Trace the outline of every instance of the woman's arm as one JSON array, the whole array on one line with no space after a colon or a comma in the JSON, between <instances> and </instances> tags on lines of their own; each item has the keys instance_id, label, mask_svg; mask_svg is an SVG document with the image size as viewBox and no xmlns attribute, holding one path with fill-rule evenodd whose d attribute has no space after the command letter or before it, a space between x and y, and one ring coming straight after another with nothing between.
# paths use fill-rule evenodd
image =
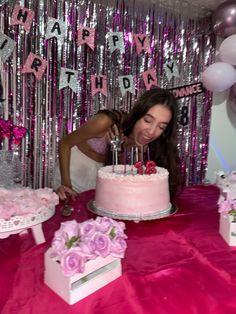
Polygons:
<instances>
[{"instance_id":1,"label":"woman's arm","mask_svg":"<svg viewBox=\"0 0 236 314\"><path fill-rule=\"evenodd\" d=\"M70 193L73 187L72 186L70 176L70 158L71 148L76 145L78 145L86 141L91 138L98 137L102 137L109 129L112 126L113 122L111 118L104 114L98 114L92 118L78 129L67 135L59 141L59 158L61 178L61 184L63 188L59 188L59 193L62 199L64 199L65 193L63 193L64 190L73 196L72 193ZM64 188L65 185L68 189Z\"/></svg>"}]
</instances>

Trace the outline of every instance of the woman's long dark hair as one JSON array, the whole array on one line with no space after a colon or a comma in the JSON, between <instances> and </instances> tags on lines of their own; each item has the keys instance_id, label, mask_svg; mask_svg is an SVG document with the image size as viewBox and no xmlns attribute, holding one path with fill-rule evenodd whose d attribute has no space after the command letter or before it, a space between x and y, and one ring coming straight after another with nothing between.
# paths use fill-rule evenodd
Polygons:
<instances>
[{"instance_id":1,"label":"woman's long dark hair","mask_svg":"<svg viewBox=\"0 0 236 314\"><path fill-rule=\"evenodd\" d=\"M158 104L167 107L171 111L172 117L165 130L159 138L149 144L150 154L150 159L156 162L157 166L166 168L169 172L169 182L171 199L175 195L180 185L179 162L177 146L177 137L176 133L177 119L177 105L176 100L172 94L168 90L160 88L155 88L145 92L136 102L129 115L123 116L125 115L117 111L110 111L108 110L102 111L111 117L115 124L117 124L118 128L122 130L124 136L129 136L132 132L137 121L141 119L152 107Z\"/></svg>"}]
</instances>

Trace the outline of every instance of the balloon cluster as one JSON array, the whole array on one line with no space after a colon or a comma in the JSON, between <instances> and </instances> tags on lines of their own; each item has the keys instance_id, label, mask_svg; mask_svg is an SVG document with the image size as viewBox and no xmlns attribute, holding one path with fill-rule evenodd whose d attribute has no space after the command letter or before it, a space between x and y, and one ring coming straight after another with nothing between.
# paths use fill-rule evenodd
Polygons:
<instances>
[{"instance_id":1,"label":"balloon cluster","mask_svg":"<svg viewBox=\"0 0 236 314\"><path fill-rule=\"evenodd\" d=\"M221 37L225 38L221 44L219 48L219 54L220 62L216 62L210 65L202 74L202 82L205 88L213 92L222 92L226 90L234 85L236 81L236 71L234 67L236 64L236 1L231 0L223 3L216 9L212 16L212 26L215 34Z\"/></svg>"}]
</instances>

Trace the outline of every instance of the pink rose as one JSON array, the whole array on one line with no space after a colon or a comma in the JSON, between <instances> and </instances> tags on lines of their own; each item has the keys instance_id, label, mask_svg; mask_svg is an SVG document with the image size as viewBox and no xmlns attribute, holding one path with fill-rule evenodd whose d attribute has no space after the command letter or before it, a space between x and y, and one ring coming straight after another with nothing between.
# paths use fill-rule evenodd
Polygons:
<instances>
[{"instance_id":1,"label":"pink rose","mask_svg":"<svg viewBox=\"0 0 236 314\"><path fill-rule=\"evenodd\" d=\"M114 221L114 220L108 217L97 217L95 221L96 223L96 230L101 232L104 233L109 233L112 227L113 227Z\"/></svg>"},{"instance_id":2,"label":"pink rose","mask_svg":"<svg viewBox=\"0 0 236 314\"><path fill-rule=\"evenodd\" d=\"M80 232L81 236L86 237L92 237L92 236L96 231L96 226L94 220L90 219L90 220L85 221L82 223L80 223Z\"/></svg>"},{"instance_id":3,"label":"pink rose","mask_svg":"<svg viewBox=\"0 0 236 314\"><path fill-rule=\"evenodd\" d=\"M92 240L93 240L95 247L95 253L100 256L105 257L109 255L110 253L110 245L111 245L109 237L107 235L100 232L97 232L94 236Z\"/></svg>"},{"instance_id":4,"label":"pink rose","mask_svg":"<svg viewBox=\"0 0 236 314\"><path fill-rule=\"evenodd\" d=\"M127 247L126 241L125 241L123 237L116 237L111 243L111 255L118 258L123 258L124 256L125 251Z\"/></svg>"},{"instance_id":5,"label":"pink rose","mask_svg":"<svg viewBox=\"0 0 236 314\"><path fill-rule=\"evenodd\" d=\"M89 238L84 238L82 243L81 241L80 244L80 248L84 254L85 254L88 259L88 260L92 260L96 258L97 256L97 255L95 251L96 247L94 241Z\"/></svg>"},{"instance_id":6,"label":"pink rose","mask_svg":"<svg viewBox=\"0 0 236 314\"><path fill-rule=\"evenodd\" d=\"M67 240L68 239L57 238L55 239L53 239L51 247L51 257L56 257L60 259L62 255L63 255L66 250L67 252L67 246L66 248L65 244Z\"/></svg>"},{"instance_id":7,"label":"pink rose","mask_svg":"<svg viewBox=\"0 0 236 314\"><path fill-rule=\"evenodd\" d=\"M231 201L227 200L224 201L219 204L219 210L218 210L221 214L222 212L224 213L228 213L231 209Z\"/></svg>"},{"instance_id":8,"label":"pink rose","mask_svg":"<svg viewBox=\"0 0 236 314\"><path fill-rule=\"evenodd\" d=\"M231 201L231 207L234 209L236 209L236 199L232 200Z\"/></svg>"},{"instance_id":9,"label":"pink rose","mask_svg":"<svg viewBox=\"0 0 236 314\"><path fill-rule=\"evenodd\" d=\"M55 232L55 237L53 238L67 238L68 240L73 237L78 237L80 234L80 227L76 220L70 220L72 221L68 221L61 223L61 225L60 229Z\"/></svg>"},{"instance_id":10,"label":"pink rose","mask_svg":"<svg viewBox=\"0 0 236 314\"><path fill-rule=\"evenodd\" d=\"M71 276L77 273L83 273L85 269L86 258L82 251L78 247L76 248L72 248L67 251L62 255L61 260L61 265L62 271L65 276Z\"/></svg>"}]
</instances>

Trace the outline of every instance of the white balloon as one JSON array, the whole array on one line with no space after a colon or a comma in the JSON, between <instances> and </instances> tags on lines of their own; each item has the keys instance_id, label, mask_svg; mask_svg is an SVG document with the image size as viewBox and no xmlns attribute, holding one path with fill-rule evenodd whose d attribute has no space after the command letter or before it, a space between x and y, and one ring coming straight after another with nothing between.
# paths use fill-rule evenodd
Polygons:
<instances>
[{"instance_id":1,"label":"white balloon","mask_svg":"<svg viewBox=\"0 0 236 314\"><path fill-rule=\"evenodd\" d=\"M232 86L236 81L236 72L235 68L231 65L227 63L221 62L217 62L212 64L202 73L202 82L205 88L213 92L221 92L226 90Z\"/></svg>"},{"instance_id":2,"label":"white balloon","mask_svg":"<svg viewBox=\"0 0 236 314\"><path fill-rule=\"evenodd\" d=\"M219 56L221 60L232 65L236 65L236 34L235 34L226 38L221 44L219 48Z\"/></svg>"},{"instance_id":3,"label":"white balloon","mask_svg":"<svg viewBox=\"0 0 236 314\"><path fill-rule=\"evenodd\" d=\"M231 88L230 99L230 103L229 101L230 106L234 113L236 113L236 84L234 84Z\"/></svg>"}]
</instances>

